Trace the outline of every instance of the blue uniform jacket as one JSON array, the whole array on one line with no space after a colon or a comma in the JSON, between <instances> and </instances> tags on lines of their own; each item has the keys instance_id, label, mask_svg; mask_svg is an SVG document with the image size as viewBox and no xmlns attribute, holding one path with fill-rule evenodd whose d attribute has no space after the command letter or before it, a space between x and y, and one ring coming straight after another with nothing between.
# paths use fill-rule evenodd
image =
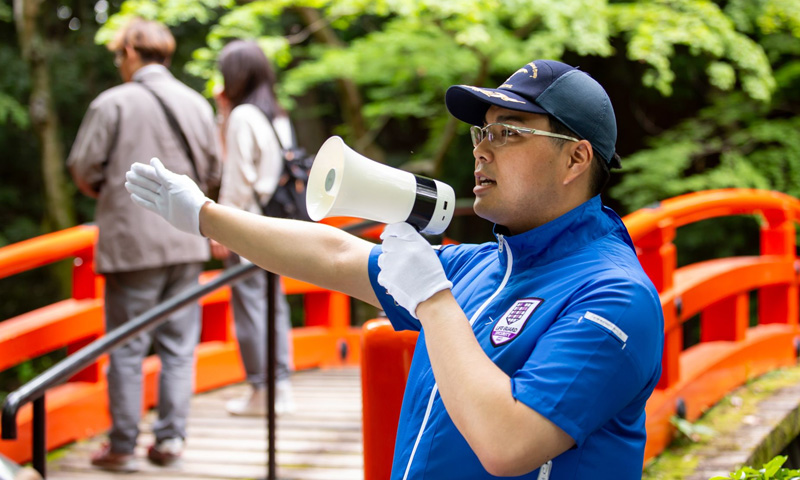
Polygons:
<instances>
[{"instance_id":1,"label":"blue uniform jacket","mask_svg":"<svg viewBox=\"0 0 800 480\"><path fill-rule=\"evenodd\" d=\"M645 404L660 377L663 340L663 316L658 294L639 264L629 236L619 216L602 204L599 195L551 222L519 235L505 236L495 227L496 243L446 246L437 251L447 276L454 284L452 292L469 320L483 351L509 376L514 397L553 422L573 438L576 445L541 468L516 478L544 480L605 479L641 479L645 441ZM487 473L450 418L438 394L422 330L416 346L403 402L395 449L392 479L483 479L497 478ZM394 301L377 282L379 245L370 253L369 270L372 285L395 329L420 330L420 323ZM507 442L517 441L511 431Z\"/></svg>"}]
</instances>

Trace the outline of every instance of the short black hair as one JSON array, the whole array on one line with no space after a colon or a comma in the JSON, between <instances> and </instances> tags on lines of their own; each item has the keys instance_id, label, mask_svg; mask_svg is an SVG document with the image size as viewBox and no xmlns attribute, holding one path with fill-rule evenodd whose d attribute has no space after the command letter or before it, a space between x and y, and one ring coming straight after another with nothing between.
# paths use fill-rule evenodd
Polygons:
<instances>
[{"instance_id":1,"label":"short black hair","mask_svg":"<svg viewBox=\"0 0 800 480\"><path fill-rule=\"evenodd\" d=\"M595 152L590 172L591 174L590 188L592 196L596 196L602 192L608 182L610 175L610 171L608 166L604 160ZM583 139L553 116L548 114L550 132L562 135L571 136L579 139ZM550 137L551 141L558 146L563 146L568 140Z\"/></svg>"}]
</instances>

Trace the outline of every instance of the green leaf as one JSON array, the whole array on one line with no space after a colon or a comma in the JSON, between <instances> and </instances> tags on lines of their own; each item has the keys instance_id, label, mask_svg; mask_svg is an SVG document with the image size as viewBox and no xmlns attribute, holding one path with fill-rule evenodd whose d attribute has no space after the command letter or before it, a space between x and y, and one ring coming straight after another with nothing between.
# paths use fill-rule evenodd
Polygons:
<instances>
[{"instance_id":1,"label":"green leaf","mask_svg":"<svg viewBox=\"0 0 800 480\"><path fill-rule=\"evenodd\" d=\"M0 92L0 125L5 125L10 122L15 124L19 129L27 129L30 124L30 118L26 107L22 105L15 99L4 93Z\"/></svg>"},{"instance_id":2,"label":"green leaf","mask_svg":"<svg viewBox=\"0 0 800 480\"><path fill-rule=\"evenodd\" d=\"M13 21L13 15L12 10L10 6L4 3L0 3L0 21L9 23Z\"/></svg>"}]
</instances>

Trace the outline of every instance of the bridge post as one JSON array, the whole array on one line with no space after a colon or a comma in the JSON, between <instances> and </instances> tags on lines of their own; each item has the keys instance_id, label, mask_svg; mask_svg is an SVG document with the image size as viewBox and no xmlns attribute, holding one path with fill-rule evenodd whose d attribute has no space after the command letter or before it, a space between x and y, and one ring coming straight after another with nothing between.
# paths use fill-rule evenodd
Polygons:
<instances>
[{"instance_id":1,"label":"bridge post","mask_svg":"<svg viewBox=\"0 0 800 480\"><path fill-rule=\"evenodd\" d=\"M74 253L75 257L73 261L72 282L72 297L76 300L81 300L98 298L101 294L98 287L99 278L94 269L94 243ZM70 381L98 382L103 378L102 373L103 361L98 361L79 372L70 378ZM101 334L67 345L67 354L71 355L97 339Z\"/></svg>"},{"instance_id":2,"label":"bridge post","mask_svg":"<svg viewBox=\"0 0 800 480\"><path fill-rule=\"evenodd\" d=\"M99 293L97 287L97 276L94 270L94 246L90 245L76 253L73 263L72 282L72 297L77 300L95 298L97 298Z\"/></svg>"},{"instance_id":3,"label":"bridge post","mask_svg":"<svg viewBox=\"0 0 800 480\"><path fill-rule=\"evenodd\" d=\"M673 242L676 232L676 228L671 218L661 222L658 228L639 239L636 243L638 258L644 270L663 298L670 297L669 292L673 287L673 278L677 263L677 250ZM680 299L672 298L671 301L662 303L665 323L665 341L662 359L662 374L657 388L664 389L676 384L680 378L680 367L679 363L680 355L683 349L683 328L680 319L679 305Z\"/></svg>"},{"instance_id":4,"label":"bridge post","mask_svg":"<svg viewBox=\"0 0 800 480\"><path fill-rule=\"evenodd\" d=\"M785 210L775 210L762 212L766 221L762 226L760 233L760 249L762 255L775 255L784 257L795 269L796 248L794 218L793 211L787 207ZM798 288L796 280L793 284L780 284L762 287L758 293L759 324L779 323L798 326Z\"/></svg>"},{"instance_id":5,"label":"bridge post","mask_svg":"<svg viewBox=\"0 0 800 480\"><path fill-rule=\"evenodd\" d=\"M749 324L749 293L741 293L712 304L702 311L701 315L700 342L716 341L735 341L744 340Z\"/></svg>"}]
</instances>

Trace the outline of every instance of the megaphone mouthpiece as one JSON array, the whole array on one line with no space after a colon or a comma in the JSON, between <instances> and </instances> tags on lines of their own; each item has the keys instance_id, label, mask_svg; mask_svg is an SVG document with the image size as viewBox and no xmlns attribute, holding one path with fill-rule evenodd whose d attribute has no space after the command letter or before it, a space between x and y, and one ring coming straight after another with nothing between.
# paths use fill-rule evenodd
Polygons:
<instances>
[{"instance_id":1,"label":"megaphone mouthpiece","mask_svg":"<svg viewBox=\"0 0 800 480\"><path fill-rule=\"evenodd\" d=\"M451 222L455 206L455 194L452 187L442 182L393 168L368 159L348 147L340 137L332 136L322 146L316 156L310 173L306 197L309 216L316 221L333 216L351 216L386 223L406 221L423 233L434 234L442 233Z\"/></svg>"}]
</instances>

